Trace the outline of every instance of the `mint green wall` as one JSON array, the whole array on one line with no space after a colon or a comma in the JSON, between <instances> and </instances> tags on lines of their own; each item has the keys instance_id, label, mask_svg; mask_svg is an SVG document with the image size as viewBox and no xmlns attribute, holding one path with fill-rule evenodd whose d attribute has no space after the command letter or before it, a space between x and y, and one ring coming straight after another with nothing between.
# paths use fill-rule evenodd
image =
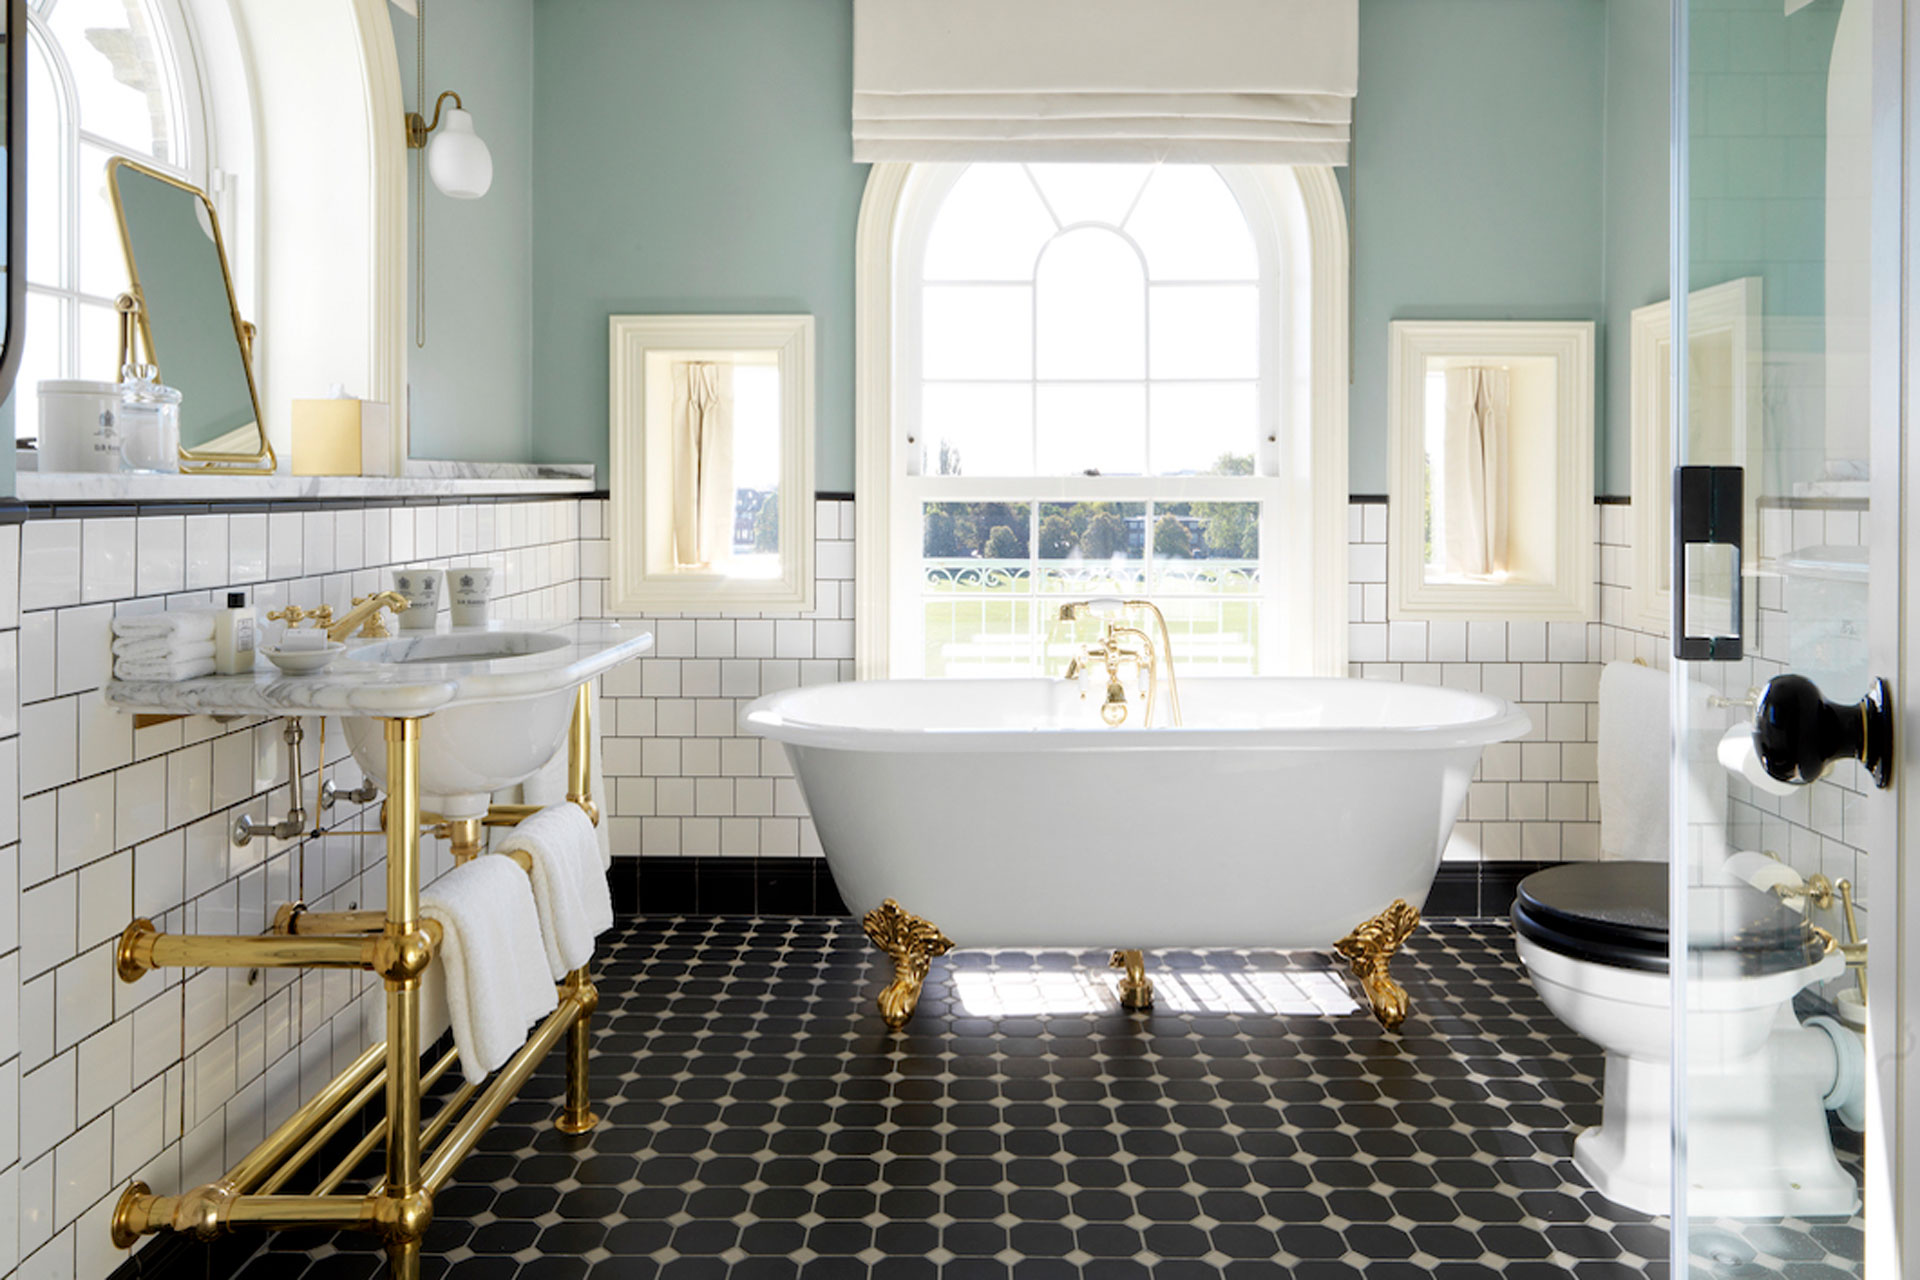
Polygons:
<instances>
[{"instance_id":1,"label":"mint green wall","mask_svg":"<svg viewBox=\"0 0 1920 1280\"><path fill-rule=\"evenodd\" d=\"M535 270L533 342L536 400L534 458L607 460L608 383L607 318L617 312L803 312L815 315L818 370L816 485L823 492L853 489L853 234L866 172L850 160L851 5L839 0L535 0Z\"/></svg>"},{"instance_id":2,"label":"mint green wall","mask_svg":"<svg viewBox=\"0 0 1920 1280\"><path fill-rule=\"evenodd\" d=\"M1627 495L1631 492L1630 352L1631 312L1638 307L1667 298L1670 291L1670 149L1669 145L1671 0L1608 0L1606 111L1606 213L1604 251L1605 323L1601 338L1603 415L1598 418L1600 440L1596 471L1596 489L1602 494Z\"/></svg>"},{"instance_id":3,"label":"mint green wall","mask_svg":"<svg viewBox=\"0 0 1920 1280\"><path fill-rule=\"evenodd\" d=\"M462 0L428 7L428 87L431 94L456 89L493 157L494 173L491 190L479 200L455 200L427 183L427 346L415 347L410 326L407 346L411 408L410 445L414 458L523 462L533 457L533 275L533 0ZM416 76L415 18L396 7L390 7L407 104L413 107ZM414 255L417 251L414 211L409 208L409 326L412 322ZM562 461L592 458L592 452L541 455Z\"/></svg>"},{"instance_id":4,"label":"mint green wall","mask_svg":"<svg viewBox=\"0 0 1920 1280\"><path fill-rule=\"evenodd\" d=\"M1382 494L1387 488L1387 355L1389 322L1398 319L1602 319L1603 136L1607 7L1603 0L1361 0L1360 79L1353 166L1354 272L1350 467L1353 492Z\"/></svg>"},{"instance_id":5,"label":"mint green wall","mask_svg":"<svg viewBox=\"0 0 1920 1280\"><path fill-rule=\"evenodd\" d=\"M1690 261L1693 289L1752 274L1763 277L1763 305L1768 316L1819 317L1825 310L1826 100L1828 73L1840 0L1817 0L1788 17L1774 0L1717 0L1711 7L1697 2L1690 5Z\"/></svg>"},{"instance_id":6,"label":"mint green wall","mask_svg":"<svg viewBox=\"0 0 1920 1280\"><path fill-rule=\"evenodd\" d=\"M535 365L537 458L606 457L606 316L613 311L812 311L819 319L818 487L852 488L852 247L864 169L849 162L850 4L839 0L535 0ZM1351 477L1355 491L1385 490L1386 323L1392 318L1601 318L1605 0L1362 0Z\"/></svg>"}]
</instances>

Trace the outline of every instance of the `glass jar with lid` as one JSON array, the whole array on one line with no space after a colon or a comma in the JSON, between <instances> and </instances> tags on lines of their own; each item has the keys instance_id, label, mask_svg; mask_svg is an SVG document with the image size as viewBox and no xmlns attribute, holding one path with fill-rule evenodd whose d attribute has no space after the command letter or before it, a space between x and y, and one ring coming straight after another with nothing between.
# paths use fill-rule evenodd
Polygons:
<instances>
[{"instance_id":1,"label":"glass jar with lid","mask_svg":"<svg viewBox=\"0 0 1920 1280\"><path fill-rule=\"evenodd\" d=\"M180 391L159 382L153 366L128 366L120 386L121 471L145 474L173 474L179 471L180 408L182 397Z\"/></svg>"}]
</instances>

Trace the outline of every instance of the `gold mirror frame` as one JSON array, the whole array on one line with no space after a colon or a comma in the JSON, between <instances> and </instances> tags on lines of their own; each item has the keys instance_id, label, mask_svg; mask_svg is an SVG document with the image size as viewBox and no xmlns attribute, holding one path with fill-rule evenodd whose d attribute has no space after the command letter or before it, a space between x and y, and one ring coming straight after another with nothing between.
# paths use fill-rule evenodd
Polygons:
<instances>
[{"instance_id":1,"label":"gold mirror frame","mask_svg":"<svg viewBox=\"0 0 1920 1280\"><path fill-rule=\"evenodd\" d=\"M115 156L107 164L107 183L129 275L133 317L149 362L159 362L117 178L123 168L185 191L200 201L207 214L222 271L235 341L241 354L259 440L260 450L251 454L220 453L179 448L182 471L213 472L237 467L271 472L277 468L277 458L266 433L253 366L253 325L243 319L234 291L231 271L217 210L204 191L173 176L127 158Z\"/></svg>"}]
</instances>

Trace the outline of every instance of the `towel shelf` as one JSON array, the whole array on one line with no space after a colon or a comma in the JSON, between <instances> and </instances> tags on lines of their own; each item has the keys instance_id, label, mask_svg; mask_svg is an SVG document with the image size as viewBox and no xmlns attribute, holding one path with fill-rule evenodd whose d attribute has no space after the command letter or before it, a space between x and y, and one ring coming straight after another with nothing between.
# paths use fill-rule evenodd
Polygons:
<instances>
[{"instance_id":1,"label":"towel shelf","mask_svg":"<svg viewBox=\"0 0 1920 1280\"><path fill-rule=\"evenodd\" d=\"M270 933L248 937L162 934L149 919L136 919L124 931L116 957L120 978L130 982L161 966L356 968L379 974L385 986L387 1039L365 1051L217 1181L174 1195L157 1194L136 1180L123 1193L109 1224L114 1244L129 1249L145 1234L170 1230L210 1239L234 1229L316 1226L369 1231L384 1243L393 1280L419 1280L422 1242L435 1196L556 1045L566 1041L566 1090L557 1127L569 1134L584 1133L599 1121L591 1107L588 1061L591 1017L600 999L586 969L575 970L559 984L558 1006L484 1085L462 1085L423 1126L422 1097L458 1060L450 1051L422 1071L420 1035L421 975L440 950L442 928L419 915L421 814L418 718L386 718L384 722L388 792L382 824L388 858L385 910L311 911L298 901L279 908ZM600 821L590 789L592 738L590 685L579 686L570 729L567 798ZM338 1163L318 1177L313 1194L283 1194L281 1190L380 1095L386 1113ZM486 818L445 823L457 857L478 853L482 825L512 825L536 810L533 806L497 806ZM358 1165L384 1143L386 1169L365 1194L337 1194ZM524 852L514 860L530 868Z\"/></svg>"}]
</instances>

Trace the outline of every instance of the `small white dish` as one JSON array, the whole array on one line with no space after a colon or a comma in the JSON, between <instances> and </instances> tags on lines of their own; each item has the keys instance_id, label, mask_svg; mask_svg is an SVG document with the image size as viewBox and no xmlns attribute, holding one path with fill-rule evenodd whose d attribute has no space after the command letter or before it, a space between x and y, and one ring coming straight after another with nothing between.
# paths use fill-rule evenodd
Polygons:
<instances>
[{"instance_id":1,"label":"small white dish","mask_svg":"<svg viewBox=\"0 0 1920 1280\"><path fill-rule=\"evenodd\" d=\"M345 652L347 646L342 642L329 642L324 649L286 650L278 648L262 648L260 653L287 675L311 675L323 671Z\"/></svg>"}]
</instances>

